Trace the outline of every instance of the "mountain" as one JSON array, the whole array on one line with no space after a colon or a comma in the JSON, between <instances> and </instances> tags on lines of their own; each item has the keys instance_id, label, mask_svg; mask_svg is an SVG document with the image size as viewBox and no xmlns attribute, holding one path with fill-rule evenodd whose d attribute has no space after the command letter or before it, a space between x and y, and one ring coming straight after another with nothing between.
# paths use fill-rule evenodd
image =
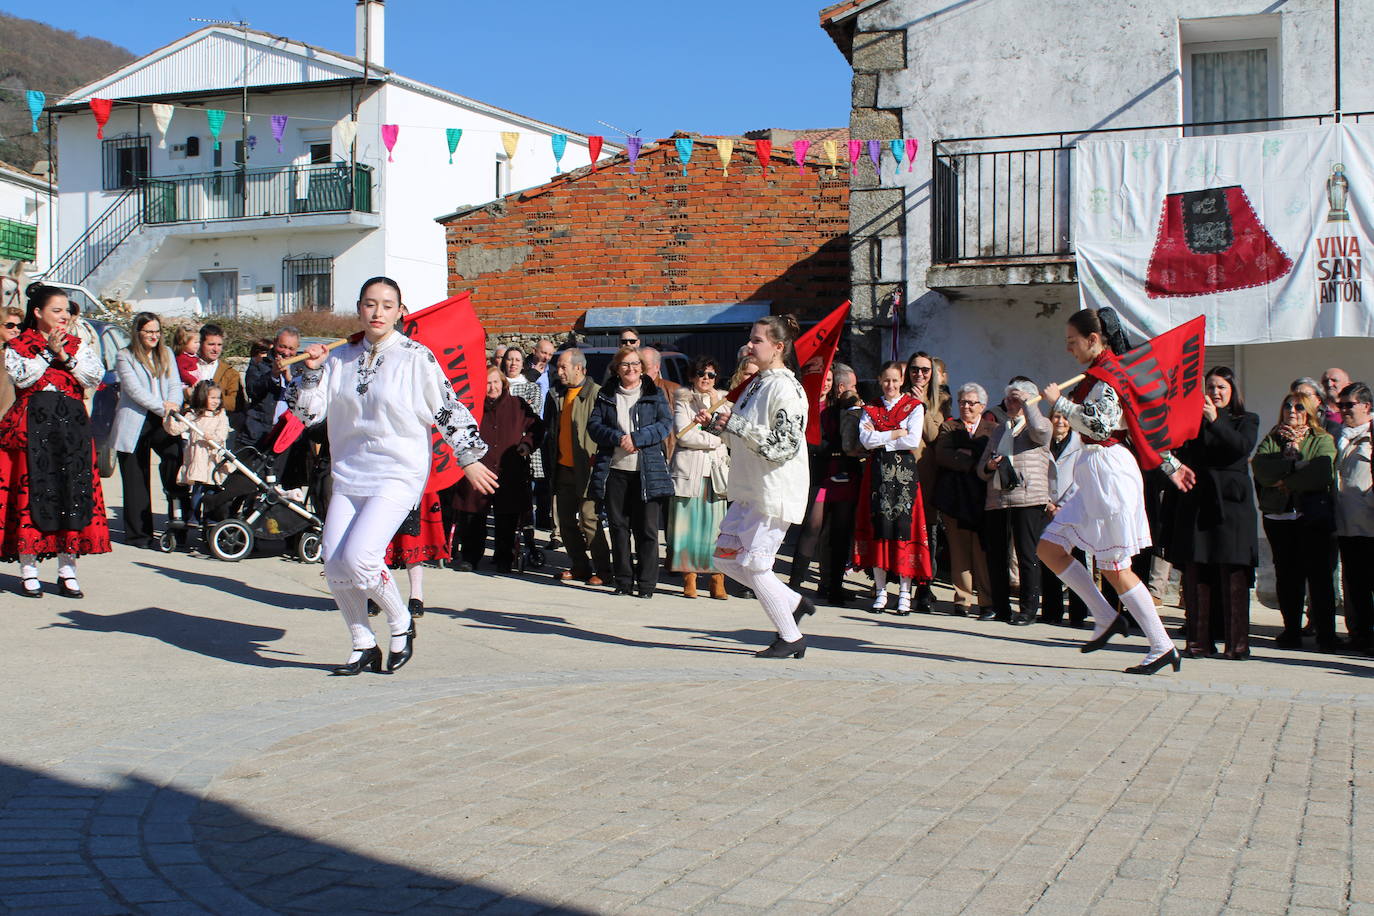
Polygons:
<instances>
[{"instance_id":1,"label":"mountain","mask_svg":"<svg viewBox=\"0 0 1374 916\"><path fill-rule=\"evenodd\" d=\"M48 104L54 103L72 90L109 73L134 59L134 55L127 50L105 41L54 28L41 22L0 13L0 133L0 160L25 169L32 169L36 162L48 159L45 116L39 120L39 134L32 134L26 95L27 89L37 89L46 93Z\"/></svg>"}]
</instances>

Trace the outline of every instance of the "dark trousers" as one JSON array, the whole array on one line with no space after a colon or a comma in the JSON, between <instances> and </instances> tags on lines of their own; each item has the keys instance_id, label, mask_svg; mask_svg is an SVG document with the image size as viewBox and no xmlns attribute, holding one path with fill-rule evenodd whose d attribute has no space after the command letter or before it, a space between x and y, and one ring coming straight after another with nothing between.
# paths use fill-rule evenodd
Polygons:
<instances>
[{"instance_id":1,"label":"dark trousers","mask_svg":"<svg viewBox=\"0 0 1374 916\"><path fill-rule=\"evenodd\" d=\"M555 471L554 488L554 501L559 530L569 562L570 570L575 578L585 580L594 574L604 581L612 581L609 548L593 501L585 497L586 484L584 479L580 487L572 469L560 467Z\"/></svg>"},{"instance_id":2,"label":"dark trousers","mask_svg":"<svg viewBox=\"0 0 1374 916\"><path fill-rule=\"evenodd\" d=\"M825 577L826 590L833 600L843 597L845 574L852 556L857 503L853 501L826 500L824 512L829 535L825 545L829 556Z\"/></svg>"},{"instance_id":3,"label":"dark trousers","mask_svg":"<svg viewBox=\"0 0 1374 916\"><path fill-rule=\"evenodd\" d=\"M1087 607L1074 591L1064 588L1062 581L1043 562L1040 566L1040 579L1042 592L1041 615L1043 622L1054 624L1061 622L1064 616L1064 599L1066 592L1068 599L1068 619L1072 625L1079 626L1084 622L1088 614ZM1074 549L1071 554L1077 562L1086 566L1086 555L1082 550Z\"/></svg>"},{"instance_id":4,"label":"dark trousers","mask_svg":"<svg viewBox=\"0 0 1374 916\"><path fill-rule=\"evenodd\" d=\"M534 526L540 529L552 531L554 526L553 511L553 498L552 489L548 477L537 477L532 480L532 492L534 512Z\"/></svg>"},{"instance_id":5,"label":"dark trousers","mask_svg":"<svg viewBox=\"0 0 1374 916\"><path fill-rule=\"evenodd\" d=\"M1248 654L1250 567L1232 564L1208 564L1189 562L1184 565L1182 572L1182 587L1188 650L1196 654L1205 655L1215 653L1216 628L1213 620L1220 612L1227 656Z\"/></svg>"},{"instance_id":6,"label":"dark trousers","mask_svg":"<svg viewBox=\"0 0 1374 916\"><path fill-rule=\"evenodd\" d=\"M151 452L156 451L160 460L159 475L162 486L170 501L178 501L184 517L189 517L189 491L175 482L181 465L182 440L165 432L161 425L161 418L149 413L132 452L118 452L124 505L124 542L132 546L144 547L148 545L154 533L150 488L151 466Z\"/></svg>"},{"instance_id":7,"label":"dark trousers","mask_svg":"<svg viewBox=\"0 0 1374 916\"><path fill-rule=\"evenodd\" d=\"M1345 601L1346 623L1353 647L1366 650L1374 647L1374 537L1356 537L1339 537L1339 545Z\"/></svg>"},{"instance_id":8,"label":"dark trousers","mask_svg":"<svg viewBox=\"0 0 1374 916\"><path fill-rule=\"evenodd\" d=\"M1040 605L1039 563L1036 552L1039 539L1046 523L1043 505L991 510L984 512L981 535L986 556L994 609L999 619L1007 620L1011 618L1009 551L1010 544L1015 543L1020 581L1020 614L1033 618Z\"/></svg>"},{"instance_id":9,"label":"dark trousers","mask_svg":"<svg viewBox=\"0 0 1374 916\"><path fill-rule=\"evenodd\" d=\"M1284 636L1301 639L1304 598L1311 595L1310 613L1319 643L1335 641L1335 600L1333 575L1336 563L1335 540L1327 525L1312 525L1303 519L1279 520L1264 518L1263 525L1273 556L1277 595L1284 624Z\"/></svg>"},{"instance_id":10,"label":"dark trousers","mask_svg":"<svg viewBox=\"0 0 1374 916\"><path fill-rule=\"evenodd\" d=\"M659 566L658 556L660 523L663 506L663 499L643 499L639 472L611 468L606 482L604 503L610 535L614 574L617 587L627 591L636 584L641 592L652 592L657 583ZM634 543L633 552L631 546L632 536Z\"/></svg>"},{"instance_id":11,"label":"dark trousers","mask_svg":"<svg viewBox=\"0 0 1374 916\"><path fill-rule=\"evenodd\" d=\"M456 525L459 544L459 556L476 570L484 554L488 512L459 512ZM509 572L512 568L514 557L515 534L519 515L514 513L494 513L494 539L493 560L498 572Z\"/></svg>"}]
</instances>

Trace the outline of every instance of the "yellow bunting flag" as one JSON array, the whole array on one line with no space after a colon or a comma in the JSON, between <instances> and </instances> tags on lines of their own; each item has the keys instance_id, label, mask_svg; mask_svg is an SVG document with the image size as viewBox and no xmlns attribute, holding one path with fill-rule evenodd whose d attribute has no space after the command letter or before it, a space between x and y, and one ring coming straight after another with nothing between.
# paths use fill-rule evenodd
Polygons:
<instances>
[{"instance_id":1,"label":"yellow bunting flag","mask_svg":"<svg viewBox=\"0 0 1374 916\"><path fill-rule=\"evenodd\" d=\"M507 155L509 161L513 162L516 152L519 137L519 133L514 131L502 131L501 135L503 147Z\"/></svg>"},{"instance_id":2,"label":"yellow bunting flag","mask_svg":"<svg viewBox=\"0 0 1374 916\"><path fill-rule=\"evenodd\" d=\"M734 146L734 140L730 138L718 138L716 142L717 150L723 171L724 175L728 178L729 170L729 164L732 157Z\"/></svg>"},{"instance_id":3,"label":"yellow bunting flag","mask_svg":"<svg viewBox=\"0 0 1374 916\"><path fill-rule=\"evenodd\" d=\"M823 140L823 147L825 155L830 165L830 175L833 177L836 173L836 168L838 161L838 149L836 141L832 140Z\"/></svg>"}]
</instances>

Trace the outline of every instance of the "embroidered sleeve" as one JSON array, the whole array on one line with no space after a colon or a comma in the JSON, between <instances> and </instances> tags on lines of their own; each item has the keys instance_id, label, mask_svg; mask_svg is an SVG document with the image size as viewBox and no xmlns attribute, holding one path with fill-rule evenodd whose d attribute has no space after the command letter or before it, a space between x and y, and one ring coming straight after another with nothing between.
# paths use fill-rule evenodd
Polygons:
<instances>
[{"instance_id":1,"label":"embroidered sleeve","mask_svg":"<svg viewBox=\"0 0 1374 916\"><path fill-rule=\"evenodd\" d=\"M807 418L805 398L800 396L791 403L784 402L772 410L769 425L765 426L751 423L738 413L731 413L724 429L742 440L750 448L767 460L776 464L783 464L797 455L802 449L805 439L805 429Z\"/></svg>"},{"instance_id":2,"label":"embroidered sleeve","mask_svg":"<svg viewBox=\"0 0 1374 916\"><path fill-rule=\"evenodd\" d=\"M48 360L43 357L44 350L32 357L23 357L13 349L7 347L4 351L6 368L14 384L17 389L27 388L35 384L38 380L47 370L49 366Z\"/></svg>"},{"instance_id":3,"label":"embroidered sleeve","mask_svg":"<svg viewBox=\"0 0 1374 916\"><path fill-rule=\"evenodd\" d=\"M103 379L105 372L105 368L93 346L83 341L79 347L72 362L71 371L77 382L86 388L93 388L99 385Z\"/></svg>"},{"instance_id":4,"label":"embroidered sleeve","mask_svg":"<svg viewBox=\"0 0 1374 916\"><path fill-rule=\"evenodd\" d=\"M1072 428L1091 439L1100 440L1107 439L1117 430L1122 428L1123 408L1115 389L1099 380L1093 387L1082 405L1075 404L1066 396L1061 395L1054 407L1055 411L1063 413Z\"/></svg>"},{"instance_id":5,"label":"embroidered sleeve","mask_svg":"<svg viewBox=\"0 0 1374 916\"><path fill-rule=\"evenodd\" d=\"M415 345L423 351L421 355L425 363L426 395L428 403L434 405L433 424L444 440L454 451L456 460L461 467L466 467L479 461L488 451L488 445L482 440L477 422L469 410L458 398L431 351L422 345Z\"/></svg>"},{"instance_id":6,"label":"embroidered sleeve","mask_svg":"<svg viewBox=\"0 0 1374 916\"><path fill-rule=\"evenodd\" d=\"M325 419L328 407L327 387L323 383L325 374L337 360L330 358L318 369L305 369L297 373L285 393L285 398L288 409L307 426L317 425Z\"/></svg>"}]
</instances>

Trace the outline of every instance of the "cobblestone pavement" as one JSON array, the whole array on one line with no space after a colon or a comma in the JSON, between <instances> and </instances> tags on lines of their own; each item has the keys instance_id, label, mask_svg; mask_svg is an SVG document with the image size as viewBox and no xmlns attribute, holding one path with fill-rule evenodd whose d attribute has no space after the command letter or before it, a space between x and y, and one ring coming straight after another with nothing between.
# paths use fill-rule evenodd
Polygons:
<instances>
[{"instance_id":1,"label":"cobblestone pavement","mask_svg":"<svg viewBox=\"0 0 1374 916\"><path fill-rule=\"evenodd\" d=\"M899 619L826 608L805 623L813 645L803 661L757 661L747 653L768 640L755 602L683 601L672 586L650 603L542 581L431 571L415 663L396 676L323 677L348 644L316 569L266 556L238 564L120 549L83 565L84 602L4 598L10 698L0 726L0 912L177 913L345 912L626 913L1374 913L1372 662L1362 658L1276 652L1261 634L1252 662L1187 661L1182 673L1135 679L1119 673L1144 651L1139 638L1085 657L1072 649L1084 634L1043 625L1021 628L932 614ZM1256 607L1257 631L1273 634L1276 614Z\"/></svg>"}]
</instances>

